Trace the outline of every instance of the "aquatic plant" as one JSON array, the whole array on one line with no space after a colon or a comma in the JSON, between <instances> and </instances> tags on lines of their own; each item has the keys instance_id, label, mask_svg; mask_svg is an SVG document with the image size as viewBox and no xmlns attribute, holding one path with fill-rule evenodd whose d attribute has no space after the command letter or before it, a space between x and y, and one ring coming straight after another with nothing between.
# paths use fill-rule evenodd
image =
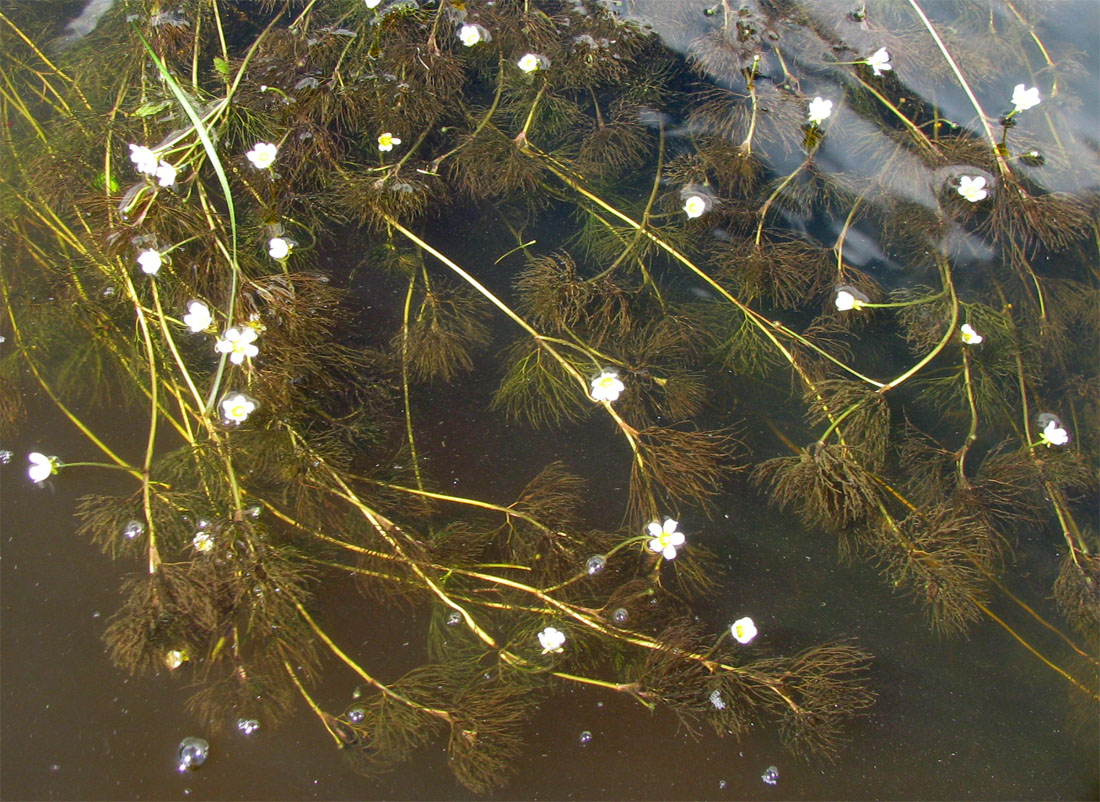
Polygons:
<instances>
[{"instance_id":1,"label":"aquatic plant","mask_svg":"<svg viewBox=\"0 0 1100 802\"><path fill-rule=\"evenodd\" d=\"M1086 144L1066 135L1073 58L1049 55L1039 14L1007 4L996 29L969 3L933 20L918 1L714 4L702 17L685 3L651 2L267 2L248 7L188 0L169 13L152 1L119 4L91 34L60 51L26 8L3 12L4 274L3 428L26 427L17 386L38 386L131 489L82 499L79 532L136 569L104 636L112 660L129 673L184 673L197 685L189 708L212 725L283 718L300 699L358 770L383 771L430 742L445 743L456 779L477 793L507 781L535 708L565 685L588 685L672 711L688 731L741 735L756 721L774 723L793 750L827 755L843 741L843 725L873 703L865 652L836 632L789 655L769 652L750 617L708 631L691 609L720 580L712 537L677 522L701 519L736 474L838 541L841 555L875 567L947 634L987 620L1000 624L1087 699L1096 699L1096 680L1065 669L989 608L1013 570L1012 541L1027 526L1064 560L1053 592L1095 667L1100 571L1095 530L1097 277L1065 266L1097 263L1096 190L1073 170ZM459 398L500 380L482 426L571 427L597 417L610 438L606 460L630 480L608 532L587 522L585 483L562 465L524 466L531 479L513 500L447 494L419 445L426 386ZM331 633L322 611L327 585L350 576L373 606L430 610L423 665L388 681ZM143 431L140 458L87 423L106 392ZM325 710L313 690L337 664L357 678L363 692L345 710ZM357 288L384 280L403 287L374 322L357 307ZM31 453L28 478L42 483L93 464ZM879 282L855 242L869 242L903 277ZM1025 76L999 120L1001 76ZM891 370L886 351L905 352L906 367ZM835 153L859 155L843 167L825 166ZM760 390L788 385L783 404Z\"/></svg>"}]
</instances>

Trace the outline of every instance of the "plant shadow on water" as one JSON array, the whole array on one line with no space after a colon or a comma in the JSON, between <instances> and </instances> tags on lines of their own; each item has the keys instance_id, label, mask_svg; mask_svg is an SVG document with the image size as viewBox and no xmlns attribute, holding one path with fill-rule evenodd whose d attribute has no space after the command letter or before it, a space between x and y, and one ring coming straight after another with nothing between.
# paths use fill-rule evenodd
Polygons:
<instances>
[{"instance_id":1,"label":"plant shadow on water","mask_svg":"<svg viewBox=\"0 0 1100 802\"><path fill-rule=\"evenodd\" d=\"M266 0L127 3L7 3L1 11L4 250L0 425L3 442L3 793L4 798L442 799L1096 798L1099 560L1097 552L1097 266L1096 49L1075 21L1089 3L589 0Z\"/></svg>"}]
</instances>

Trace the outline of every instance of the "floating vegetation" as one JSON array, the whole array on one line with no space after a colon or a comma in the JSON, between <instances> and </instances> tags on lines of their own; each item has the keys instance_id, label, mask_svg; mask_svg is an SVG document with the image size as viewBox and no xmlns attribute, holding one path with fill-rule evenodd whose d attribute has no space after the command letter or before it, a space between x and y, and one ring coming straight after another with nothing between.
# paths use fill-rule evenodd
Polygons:
<instances>
[{"instance_id":1,"label":"floating vegetation","mask_svg":"<svg viewBox=\"0 0 1100 802\"><path fill-rule=\"evenodd\" d=\"M708 512L738 475L910 597L937 631L958 637L977 625L1002 625L1086 700L1097 698L1096 674L1072 673L989 608L1015 570L1013 547L1025 532L1062 563L1052 591L1085 658L1098 644L1096 272L1099 215L1090 143L1073 128L1075 54L1046 46L1041 4L941 4L935 18L916 0L693 5L666 0L386 3L304 0L242 4L137 1L112 5L88 34L48 29L29 3L3 12L4 353L0 386L3 432L28 428L21 391L41 391L84 436L91 459L31 452L27 479L48 484L100 467L124 473L129 489L82 499L78 532L134 569L104 636L111 659L127 673L185 675L195 688L189 709L211 727L267 730L301 703L357 770L373 774L442 744L457 782L479 794L508 782L537 707L567 686L591 686L673 714L689 733L745 734L754 725L774 726L795 753L830 756L873 701L868 654L838 631L779 654L749 616L709 631L694 613L721 582ZM449 491L420 440L469 428L450 402L482 400L497 387L476 426L482 431L556 428L585 449L552 465L522 464L525 485L515 498L477 498ZM337 577L354 577L368 608L428 610L423 664L393 679L334 635L322 603ZM594 458L623 491L597 502L619 522L596 521L581 469ZM353 706L327 710L314 689L338 670L361 684ZM108 404L128 421L133 439L89 425ZM183 769L205 760L203 741L179 752Z\"/></svg>"}]
</instances>

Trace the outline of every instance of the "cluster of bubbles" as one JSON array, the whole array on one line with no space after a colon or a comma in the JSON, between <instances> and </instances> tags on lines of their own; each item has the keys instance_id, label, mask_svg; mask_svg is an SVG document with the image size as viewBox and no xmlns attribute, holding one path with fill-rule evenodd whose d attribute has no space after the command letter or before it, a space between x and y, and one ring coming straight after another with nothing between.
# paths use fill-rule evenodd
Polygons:
<instances>
[{"instance_id":1,"label":"cluster of bubbles","mask_svg":"<svg viewBox=\"0 0 1100 802\"><path fill-rule=\"evenodd\" d=\"M260 725L257 719L251 719L239 718L236 725L239 731L246 735L249 735L259 729Z\"/></svg>"}]
</instances>

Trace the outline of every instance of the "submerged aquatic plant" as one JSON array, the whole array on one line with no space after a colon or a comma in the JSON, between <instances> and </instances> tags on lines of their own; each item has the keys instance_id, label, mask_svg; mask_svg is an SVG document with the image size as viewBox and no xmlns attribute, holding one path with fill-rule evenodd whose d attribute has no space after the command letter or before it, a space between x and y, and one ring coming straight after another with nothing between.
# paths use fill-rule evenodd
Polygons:
<instances>
[{"instance_id":1,"label":"submerged aquatic plant","mask_svg":"<svg viewBox=\"0 0 1100 802\"><path fill-rule=\"evenodd\" d=\"M131 673L184 673L196 683L189 709L212 725L282 719L301 701L359 771L377 772L442 742L457 780L480 794L508 780L537 707L563 688L582 684L672 712L691 733L707 722L722 736L771 722L794 751L830 754L843 739L843 726L873 703L863 650L831 633L782 655L746 616L714 633L693 612L722 580L705 517L741 469L775 503L836 536L843 556L875 566L948 634L988 620L1009 628L988 603L1016 573L1008 541L1026 527L1063 561L1054 596L1091 647L1097 638L1097 537L1083 521L1096 500L1096 277L1065 266L1096 259L1096 201L1075 170L1088 145L1063 134L1072 59L1052 60L1046 47L998 47L1009 69L1051 80L1050 101L1017 121L1013 149L991 129L990 63L955 49L997 45L995 33L961 6L933 20L916 0L859 19L826 3L717 5L689 27L666 0L639 0L616 14L605 3L348 3L320 0L306 4L240 6L231 16L184 3L178 15L144 2L106 14L94 39L53 56L24 10L4 17L4 233L15 267L0 278L12 355L3 361L4 425L25 426L18 386L38 386L130 486L123 495L91 494L80 503L80 533L137 569L104 636L113 662ZM396 679L335 637L319 611L338 577L354 577L372 609L423 611L425 662ZM496 434L525 456L526 487L510 495L515 473L464 455L492 499L456 493L434 450L473 435ZM566 427L571 462L595 452L623 491L589 504L584 482L556 463L540 470L525 425ZM138 449L90 426L104 387L119 387L145 424ZM952 82L973 109L973 124L951 121L919 82L924 74ZM341 670L363 689L347 709L327 709L313 689ZM1096 683L1009 631L1087 699ZM1016 42L1041 42L1041 21L1015 9L1003 18ZM653 30L694 31L685 58L667 48ZM34 452L27 476L42 483L61 463ZM1039 91L1019 85L1008 118L1039 103ZM690 548L669 511L692 516ZM489 409L476 412L489 380L501 381Z\"/></svg>"}]
</instances>

